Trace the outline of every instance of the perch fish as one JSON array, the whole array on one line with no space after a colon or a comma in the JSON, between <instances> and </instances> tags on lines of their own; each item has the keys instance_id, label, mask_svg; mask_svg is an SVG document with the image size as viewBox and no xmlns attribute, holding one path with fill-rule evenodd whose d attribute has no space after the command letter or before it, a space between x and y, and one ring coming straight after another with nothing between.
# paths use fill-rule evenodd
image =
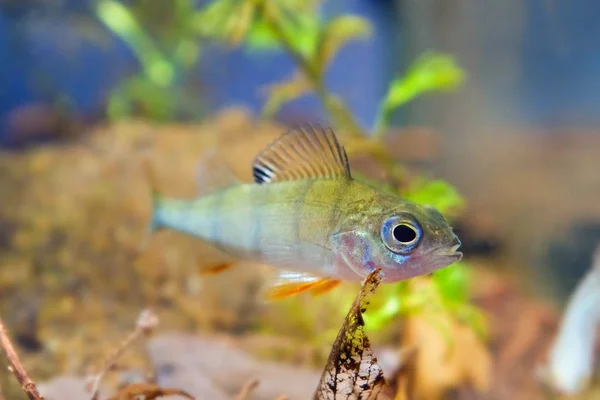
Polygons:
<instances>
[{"instance_id":1,"label":"perch fish","mask_svg":"<svg viewBox=\"0 0 600 400\"><path fill-rule=\"evenodd\" d=\"M154 194L153 212L150 232L160 228L169 228L203 239L235 259L278 267L278 279L270 289L267 298L276 299L307 291L317 294L328 291L343 281L361 281L380 266L383 282L394 282L433 272L461 259L460 241L442 215L433 207L413 203L353 178L345 149L338 141L332 129L306 125L291 129L261 152L252 163L254 183L239 183L229 171L230 178L223 180L223 168L206 169L198 183L201 192L196 199L173 199ZM215 273L225 269L232 264L222 264L206 269Z\"/></svg>"}]
</instances>

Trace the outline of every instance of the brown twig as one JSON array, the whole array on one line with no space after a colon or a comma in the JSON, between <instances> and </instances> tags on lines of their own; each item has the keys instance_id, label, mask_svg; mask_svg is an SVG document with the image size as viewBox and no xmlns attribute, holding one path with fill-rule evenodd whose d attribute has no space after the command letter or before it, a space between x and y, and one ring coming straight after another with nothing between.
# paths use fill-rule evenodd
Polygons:
<instances>
[{"instance_id":1,"label":"brown twig","mask_svg":"<svg viewBox=\"0 0 600 400\"><path fill-rule=\"evenodd\" d=\"M127 349L136 341L140 338L150 335L158 323L158 317L150 310L143 310L140 314L137 320L135 329L127 337L117 348L117 349L108 356L101 371L93 378L92 393L91 400L98 400L101 382L108 372L115 367L117 361L125 351Z\"/></svg>"},{"instance_id":2,"label":"brown twig","mask_svg":"<svg viewBox=\"0 0 600 400\"><path fill-rule=\"evenodd\" d=\"M12 344L1 319L0 320L0 345L9 363L9 369L13 374L30 400L45 400L40 394L35 384L28 376Z\"/></svg>"},{"instance_id":3,"label":"brown twig","mask_svg":"<svg viewBox=\"0 0 600 400\"><path fill-rule=\"evenodd\" d=\"M259 381L256 379L252 379L244 384L238 395L233 399L236 400L247 400L254 389L259 386Z\"/></svg>"}]
</instances>

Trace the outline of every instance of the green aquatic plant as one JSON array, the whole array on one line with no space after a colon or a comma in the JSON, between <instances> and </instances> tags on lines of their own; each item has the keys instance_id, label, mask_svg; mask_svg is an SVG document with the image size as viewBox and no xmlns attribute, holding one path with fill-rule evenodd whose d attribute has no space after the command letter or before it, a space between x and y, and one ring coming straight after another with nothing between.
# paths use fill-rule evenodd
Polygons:
<instances>
[{"instance_id":1,"label":"green aquatic plant","mask_svg":"<svg viewBox=\"0 0 600 400\"><path fill-rule=\"evenodd\" d=\"M465 73L456 63L454 59L449 55L431 52L427 52L423 54L411 65L406 74L395 79L390 83L387 94L380 105L375 124L374 133L377 137L385 135L387 126L392 112L399 107L406 104L418 96L429 91L444 91L453 90L462 84L465 78Z\"/></svg>"},{"instance_id":2,"label":"green aquatic plant","mask_svg":"<svg viewBox=\"0 0 600 400\"><path fill-rule=\"evenodd\" d=\"M326 71L339 50L350 41L367 39L373 30L370 21L356 15L341 15L325 21L318 12L319 1L279 0L214 0L197 15L196 26L201 27L202 34L232 46L242 46L252 51L271 51L277 49L286 51L296 63L297 69L290 79L276 83L267 88L267 97L262 110L263 118L273 118L284 104L303 96L316 94L334 125L344 131L349 152L360 151L369 153L387 171L389 182L382 184L387 190L398 192L417 203L430 204L451 218L460 213L464 206L464 199L452 185L443 180L433 180L421 177L407 181L403 166L394 160L383 144L391 115L395 110L427 92L454 90L464 82L466 75L451 55L434 52L425 52L402 74L390 82L388 91L380 104L373 129L370 133L358 124L352 113L341 98L327 89L325 82ZM486 329L481 313L469 303L470 268L462 262L434 274L430 288L432 293L418 293L404 282L381 288L382 296L377 296L381 301L366 321L373 329L381 329L396 316L417 311L424 299L435 299L440 308L471 324L482 335ZM307 316L306 327L317 321ZM293 299L286 307L295 308ZM350 298L344 297L342 301L349 302Z\"/></svg>"},{"instance_id":3,"label":"green aquatic plant","mask_svg":"<svg viewBox=\"0 0 600 400\"><path fill-rule=\"evenodd\" d=\"M458 191L446 181L422 177L407 179L403 165L394 160L383 144L391 115L397 109L426 93L454 90L465 81L465 73L451 55L433 52L425 52L403 73L390 82L388 91L379 106L374 126L370 132L359 124L341 97L327 89L325 79L329 66L339 50L351 41L368 39L373 29L369 21L357 15L341 15L326 20L319 13L319 1L283 0L214 0L198 10L189 0L173 1L170 23L157 24L163 28L152 34L141 26L155 26L165 7L152 8L143 0L139 9L128 8L113 0L100 0L97 5L98 17L132 49L140 61L142 72L113 90L109 103L109 115L117 117L131 113L134 102L141 102L153 118L167 118L172 116L181 97L173 95L179 76L200 61L201 43L214 42L252 52L286 51L295 62L297 69L289 79L266 88L266 99L262 111L263 118L272 119L283 105L302 96L317 95L335 127L339 128L350 153L366 152L383 167L387 174L386 190L397 192L418 203L431 204L451 219L459 214L464 206L464 200ZM483 331L482 317L469 303L468 289L471 270L463 262L434 274L431 287L444 310L465 318L479 331ZM380 303L371 314L367 323L376 329L381 329L396 316L418 309L423 293L415 293L410 285L401 283L394 285L384 285ZM306 317L304 323L311 326L314 318ZM285 307L295 308L294 300ZM148 23L153 17L155 24Z\"/></svg>"},{"instance_id":4,"label":"green aquatic plant","mask_svg":"<svg viewBox=\"0 0 600 400\"><path fill-rule=\"evenodd\" d=\"M107 114L110 119L118 119L132 114L137 111L148 118L162 120L173 118L178 112L191 117L197 117L201 110L201 104L188 89L191 69L199 60L201 47L190 22L195 8L192 0L178 0L167 3L146 0L137 2L135 6L127 7L120 2L112 0L99 0L96 4L96 14L98 19L130 49L140 64L140 71L121 82L109 92L107 104Z\"/></svg>"}]
</instances>

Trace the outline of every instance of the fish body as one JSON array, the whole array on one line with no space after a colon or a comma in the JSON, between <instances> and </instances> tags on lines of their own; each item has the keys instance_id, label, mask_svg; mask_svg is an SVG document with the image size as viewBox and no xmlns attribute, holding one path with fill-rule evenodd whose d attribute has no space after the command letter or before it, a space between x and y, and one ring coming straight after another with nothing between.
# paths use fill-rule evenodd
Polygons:
<instances>
[{"instance_id":1,"label":"fish body","mask_svg":"<svg viewBox=\"0 0 600 400\"><path fill-rule=\"evenodd\" d=\"M208 192L195 199L174 199L157 196L154 204L153 227L166 227L186 233L211 243L234 258L280 267L282 279L292 282L316 281L324 278L334 280L361 280L378 267L382 267L382 277L384 282L393 282L428 273L451 264L463 256L457 250L461 243L440 213L431 207L416 204L352 178L345 152L330 129L296 128L284 135L258 156L254 163L255 183L234 183Z\"/></svg>"}]
</instances>

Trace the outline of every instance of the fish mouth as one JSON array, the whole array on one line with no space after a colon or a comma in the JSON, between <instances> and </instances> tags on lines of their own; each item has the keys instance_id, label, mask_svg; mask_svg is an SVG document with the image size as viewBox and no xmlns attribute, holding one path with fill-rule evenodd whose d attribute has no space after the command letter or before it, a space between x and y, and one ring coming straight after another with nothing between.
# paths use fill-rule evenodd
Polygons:
<instances>
[{"instance_id":1,"label":"fish mouth","mask_svg":"<svg viewBox=\"0 0 600 400\"><path fill-rule=\"evenodd\" d=\"M442 256L451 258L455 261L462 259L463 255L463 253L459 251L458 250L462 244L458 238L454 239L450 244L449 243L450 247L443 250L437 252L437 254Z\"/></svg>"}]
</instances>

